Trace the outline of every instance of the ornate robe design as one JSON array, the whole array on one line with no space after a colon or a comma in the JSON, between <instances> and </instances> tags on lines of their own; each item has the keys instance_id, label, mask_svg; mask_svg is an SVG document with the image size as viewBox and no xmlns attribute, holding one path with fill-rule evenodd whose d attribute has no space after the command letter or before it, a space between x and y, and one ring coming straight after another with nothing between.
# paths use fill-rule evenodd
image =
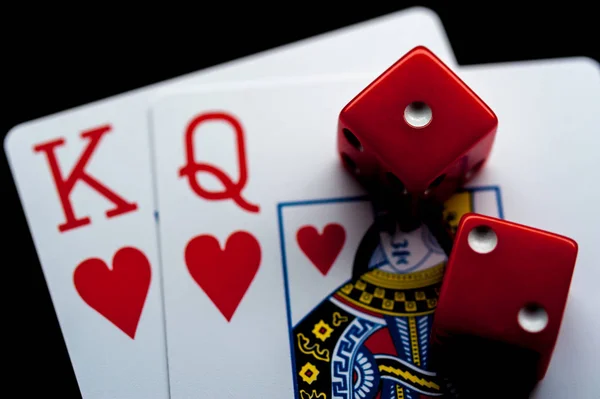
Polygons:
<instances>
[{"instance_id":1,"label":"ornate robe design","mask_svg":"<svg viewBox=\"0 0 600 399\"><path fill-rule=\"evenodd\" d=\"M416 399L443 397L442 383L428 365L429 335L445 267L445 256L425 227L413 232L381 240L369 263L369 271L358 278L344 283L294 326L292 333L296 391L300 399ZM445 217L454 228L462 215L472 210L472 192L464 192L458 194L446 203Z\"/></svg>"}]
</instances>

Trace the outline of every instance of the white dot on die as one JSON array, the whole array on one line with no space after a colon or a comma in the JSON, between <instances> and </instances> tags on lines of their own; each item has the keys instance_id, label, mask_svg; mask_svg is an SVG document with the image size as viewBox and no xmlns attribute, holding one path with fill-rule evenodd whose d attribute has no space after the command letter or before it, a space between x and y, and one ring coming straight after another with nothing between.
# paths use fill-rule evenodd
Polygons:
<instances>
[{"instance_id":1,"label":"white dot on die","mask_svg":"<svg viewBox=\"0 0 600 399\"><path fill-rule=\"evenodd\" d=\"M521 328L526 331L532 333L537 333L543 331L546 327L548 323L548 315L546 311L540 306L536 305L528 305L522 308L521 308L518 314L518 322Z\"/></svg>"},{"instance_id":2,"label":"white dot on die","mask_svg":"<svg viewBox=\"0 0 600 399\"><path fill-rule=\"evenodd\" d=\"M490 227L486 226L479 226L472 229L469 233L467 239L468 243L472 250L476 252L481 254L485 254L489 253L495 249L497 245L498 241L497 235Z\"/></svg>"},{"instance_id":3,"label":"white dot on die","mask_svg":"<svg viewBox=\"0 0 600 399\"><path fill-rule=\"evenodd\" d=\"M404 113L404 118L408 125L414 128L422 128L427 126L431 122L432 118L432 111L430 107L424 102L417 101L411 103L405 108Z\"/></svg>"}]
</instances>

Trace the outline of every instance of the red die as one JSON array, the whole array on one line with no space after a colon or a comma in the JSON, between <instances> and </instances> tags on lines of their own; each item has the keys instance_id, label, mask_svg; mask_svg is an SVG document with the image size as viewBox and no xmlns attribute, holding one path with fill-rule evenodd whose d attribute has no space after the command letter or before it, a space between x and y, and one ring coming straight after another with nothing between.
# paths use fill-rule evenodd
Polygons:
<instances>
[{"instance_id":1,"label":"red die","mask_svg":"<svg viewBox=\"0 0 600 399\"><path fill-rule=\"evenodd\" d=\"M411 194L414 200L423 196L444 201L479 170L490 153L497 127L497 117L489 107L439 59L425 47L419 46L409 52L388 69L346 105L339 115L338 128L338 148L343 161L347 168L362 180L401 185L403 194Z\"/></svg>"},{"instance_id":2,"label":"red die","mask_svg":"<svg viewBox=\"0 0 600 399\"><path fill-rule=\"evenodd\" d=\"M521 359L511 354L509 369L517 364L521 367L530 362L526 371L533 380L541 380L545 375L557 338L567 299L578 250L577 243L569 238L503 220L475 214L466 214L460 221L442 285L432 328L433 350L444 353L443 345L452 345L453 337L472 337L502 344L507 348L521 348L523 353L529 353L528 359ZM486 370L487 365L499 361L495 354L476 367ZM464 340L465 347L472 346L475 341ZM506 368L498 378L507 380ZM485 353L485 346L477 349Z\"/></svg>"}]
</instances>

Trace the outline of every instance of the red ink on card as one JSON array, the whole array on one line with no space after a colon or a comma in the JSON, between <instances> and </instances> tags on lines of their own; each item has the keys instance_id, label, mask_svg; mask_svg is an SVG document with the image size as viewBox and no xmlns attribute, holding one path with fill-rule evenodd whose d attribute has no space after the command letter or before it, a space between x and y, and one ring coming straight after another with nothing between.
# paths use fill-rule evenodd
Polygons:
<instances>
[{"instance_id":1,"label":"red ink on card","mask_svg":"<svg viewBox=\"0 0 600 399\"><path fill-rule=\"evenodd\" d=\"M260 244L252 234L242 231L238 231L230 235L226 242L224 249L221 249L218 240L212 235L200 235L191 239L185 249L185 261L189 272L192 277L228 321L230 321L257 273L261 259L261 251Z\"/></svg>"},{"instance_id":2,"label":"red ink on card","mask_svg":"<svg viewBox=\"0 0 600 399\"><path fill-rule=\"evenodd\" d=\"M96 150L102 137L112 129L109 125L105 125L81 133L81 137L88 140L88 144L82 153L68 176L64 178L59 167L55 150L66 143L65 139L58 139L45 143L34 146L34 152L44 152L46 156L49 166L66 220L66 221L58 226L59 231L63 232L90 224L91 221L89 217L78 218L74 213L73 206L70 199L70 195L74 187L78 181L82 181L98 193L114 204L114 208L107 211L105 215L109 218L133 211L137 209L137 204L128 202L97 179L86 172L85 169L92 156Z\"/></svg>"},{"instance_id":3,"label":"red ink on card","mask_svg":"<svg viewBox=\"0 0 600 399\"><path fill-rule=\"evenodd\" d=\"M74 273L74 284L78 293L85 302L133 339L134 339L150 284L151 276L151 269L150 264L145 255L137 249L130 247L125 247L118 250L114 255L111 269L102 259L92 258L85 260L78 265Z\"/></svg>"},{"instance_id":4,"label":"red ink on card","mask_svg":"<svg viewBox=\"0 0 600 399\"><path fill-rule=\"evenodd\" d=\"M325 226L322 234L319 234L317 230L314 226L303 226L297 231L296 238L299 246L302 251L322 274L326 276L342 249L345 243L346 235L344 228L340 224L333 223Z\"/></svg>"},{"instance_id":5,"label":"red ink on card","mask_svg":"<svg viewBox=\"0 0 600 399\"><path fill-rule=\"evenodd\" d=\"M243 209L249 212L255 213L259 213L259 206L250 203L243 197L241 193L247 182L247 162L245 149L244 132L242 125L235 117L229 114L220 112L202 114L194 118L187 127L185 136L186 158L186 164L180 169L179 174L182 177L187 177L191 189L199 196L208 200L219 200L230 199ZM237 154L239 173L239 179L236 183L222 170L212 165L196 162L194 155L194 135L202 124L210 121L221 121L230 125L233 129L236 137L237 147ZM202 187L197 180L196 173L203 172L211 174L221 182L224 187L223 191L209 191Z\"/></svg>"}]
</instances>

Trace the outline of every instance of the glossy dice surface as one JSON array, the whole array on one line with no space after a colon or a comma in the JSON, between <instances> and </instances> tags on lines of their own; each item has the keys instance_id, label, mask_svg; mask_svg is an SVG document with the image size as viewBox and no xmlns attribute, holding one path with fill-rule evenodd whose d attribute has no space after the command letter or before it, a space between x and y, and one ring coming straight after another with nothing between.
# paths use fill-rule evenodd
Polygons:
<instances>
[{"instance_id":1,"label":"glossy dice surface","mask_svg":"<svg viewBox=\"0 0 600 399\"><path fill-rule=\"evenodd\" d=\"M390 180L406 189L406 193L417 198L424 195L444 201L461 185L468 181L483 164L491 150L497 127L497 117L489 107L439 59L425 47L416 47L400 59L347 104L340 113L338 123L338 149L346 167L360 179L372 181L377 180L384 184Z\"/></svg>"},{"instance_id":2,"label":"glossy dice surface","mask_svg":"<svg viewBox=\"0 0 600 399\"><path fill-rule=\"evenodd\" d=\"M441 289L433 326L432 340L436 341L436 336L472 336L528 350L535 355L534 369L537 380L542 379L546 372L558 335L567 299L578 250L576 242L568 238L540 230L498 219L475 214L468 214L461 218Z\"/></svg>"}]
</instances>

